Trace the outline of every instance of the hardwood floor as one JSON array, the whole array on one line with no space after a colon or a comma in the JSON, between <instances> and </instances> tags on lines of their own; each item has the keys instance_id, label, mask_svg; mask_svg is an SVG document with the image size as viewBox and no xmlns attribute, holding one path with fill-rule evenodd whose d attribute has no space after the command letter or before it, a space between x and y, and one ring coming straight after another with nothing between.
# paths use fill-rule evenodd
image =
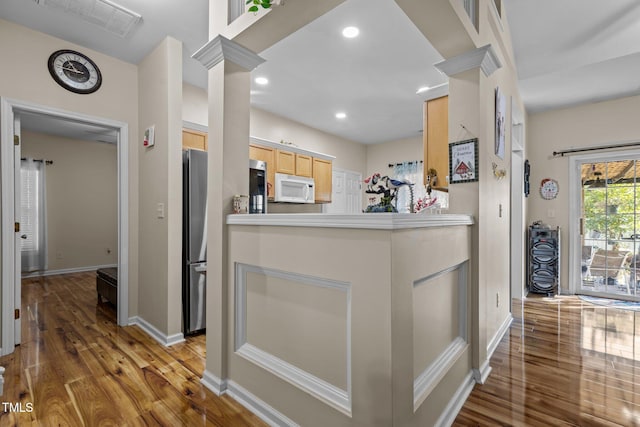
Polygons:
<instances>
[{"instance_id":1,"label":"hardwood floor","mask_svg":"<svg viewBox=\"0 0 640 427\"><path fill-rule=\"evenodd\" d=\"M167 348L157 343L136 326L118 327L115 323L116 311L109 303L97 303L94 272L23 280L23 300L22 343L13 354L0 358L0 366L6 367L0 426L200 426L264 426L263 422L228 396L218 397L200 384L204 366L205 336L190 337L187 342ZM584 302L576 297L547 298L532 296L514 307L514 321L509 333L503 338L491 360L492 371L485 385L476 385L454 423L457 426L640 426L640 312L603 307Z\"/></svg>"},{"instance_id":2,"label":"hardwood floor","mask_svg":"<svg viewBox=\"0 0 640 427\"><path fill-rule=\"evenodd\" d=\"M22 343L13 354L0 358L0 366L6 367L2 410L0 414L0 426L221 426L264 426L263 422L228 396L218 397L199 383L204 369L205 336L189 337L186 342L167 348L159 344L136 326L117 327L115 308L107 303L97 303L94 272L22 280Z\"/></svg>"},{"instance_id":3,"label":"hardwood floor","mask_svg":"<svg viewBox=\"0 0 640 427\"><path fill-rule=\"evenodd\" d=\"M503 338L491 360L492 371L485 385L476 385L454 423L457 426L640 426L640 312L602 307L585 302L576 297L545 298L533 295L514 307L514 321L509 334Z\"/></svg>"}]
</instances>

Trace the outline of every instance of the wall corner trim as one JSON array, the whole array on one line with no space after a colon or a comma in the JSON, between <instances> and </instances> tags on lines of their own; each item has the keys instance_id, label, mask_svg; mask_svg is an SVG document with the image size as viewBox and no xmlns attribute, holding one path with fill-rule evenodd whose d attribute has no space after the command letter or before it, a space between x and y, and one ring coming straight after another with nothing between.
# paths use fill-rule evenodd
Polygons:
<instances>
[{"instance_id":1,"label":"wall corner trim","mask_svg":"<svg viewBox=\"0 0 640 427\"><path fill-rule=\"evenodd\" d=\"M138 316L130 317L128 324L131 325L136 325L142 329L146 333L158 342L164 346L168 347L185 341L183 334L179 333L171 335L167 335L163 333L150 323L144 319Z\"/></svg>"},{"instance_id":2,"label":"wall corner trim","mask_svg":"<svg viewBox=\"0 0 640 427\"><path fill-rule=\"evenodd\" d=\"M479 67L487 77L503 66L498 58L491 44L488 44L445 60L434 65L439 71L450 77L460 73L466 71Z\"/></svg>"},{"instance_id":3,"label":"wall corner trim","mask_svg":"<svg viewBox=\"0 0 640 427\"><path fill-rule=\"evenodd\" d=\"M230 61L238 65L248 71L252 70L265 61L264 59L249 49L232 40L229 40L220 34L208 42L191 56L204 65L209 70L222 61Z\"/></svg>"},{"instance_id":4,"label":"wall corner trim","mask_svg":"<svg viewBox=\"0 0 640 427\"><path fill-rule=\"evenodd\" d=\"M482 365L479 369L475 368L473 370L473 377L476 383L480 384L484 384L486 381L492 369L490 365L489 364L489 360L487 359Z\"/></svg>"},{"instance_id":5,"label":"wall corner trim","mask_svg":"<svg viewBox=\"0 0 640 427\"><path fill-rule=\"evenodd\" d=\"M205 369L201 382L204 386L210 390L218 396L224 395L227 391L227 380L224 380L218 377L209 371Z\"/></svg>"}]
</instances>

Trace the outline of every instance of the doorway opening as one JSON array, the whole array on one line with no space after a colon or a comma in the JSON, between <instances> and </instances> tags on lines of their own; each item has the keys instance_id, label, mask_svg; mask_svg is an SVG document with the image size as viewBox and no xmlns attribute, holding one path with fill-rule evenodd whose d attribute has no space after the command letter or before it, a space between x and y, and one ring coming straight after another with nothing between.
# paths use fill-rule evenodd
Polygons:
<instances>
[{"instance_id":1,"label":"doorway opening","mask_svg":"<svg viewBox=\"0 0 640 427\"><path fill-rule=\"evenodd\" d=\"M15 319L15 312L21 308L21 286L20 234L18 227L20 210L16 204L16 196L19 200L20 170L20 137L21 131L20 120L22 116L34 117L64 126L77 127L96 127L113 130L117 147L117 177L118 223L117 230L118 259L117 324L123 326L128 325L128 228L128 124L121 122L47 107L10 99L2 98L0 102L0 140L2 207L2 273L1 280L2 302L1 312L2 318L2 341L1 356L12 353L16 344L20 343L20 318Z\"/></svg>"},{"instance_id":2,"label":"doorway opening","mask_svg":"<svg viewBox=\"0 0 640 427\"><path fill-rule=\"evenodd\" d=\"M573 263L574 277L571 283L577 284L576 293L628 300L640 301L640 187L640 154L627 152L609 156L605 155L584 157L574 160L574 171L577 189L571 198L576 202L576 221L578 225L575 242L573 258L580 262Z\"/></svg>"}]
</instances>

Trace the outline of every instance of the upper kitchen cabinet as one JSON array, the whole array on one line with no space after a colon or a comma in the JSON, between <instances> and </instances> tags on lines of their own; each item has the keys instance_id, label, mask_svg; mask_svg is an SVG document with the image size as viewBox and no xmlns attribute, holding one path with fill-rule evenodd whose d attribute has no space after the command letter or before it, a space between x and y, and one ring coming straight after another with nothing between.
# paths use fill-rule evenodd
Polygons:
<instances>
[{"instance_id":1,"label":"upper kitchen cabinet","mask_svg":"<svg viewBox=\"0 0 640 427\"><path fill-rule=\"evenodd\" d=\"M276 152L276 173L280 173L306 177L312 177L312 156L293 152L286 150L277 149Z\"/></svg>"},{"instance_id":2,"label":"upper kitchen cabinet","mask_svg":"<svg viewBox=\"0 0 640 427\"><path fill-rule=\"evenodd\" d=\"M276 157L275 152L278 151L271 148L251 143L249 147L249 158L255 160L264 161L267 166L267 185L268 189L267 194L268 199L272 199L274 197L276 165Z\"/></svg>"},{"instance_id":3,"label":"upper kitchen cabinet","mask_svg":"<svg viewBox=\"0 0 640 427\"><path fill-rule=\"evenodd\" d=\"M330 203L332 194L332 161L313 157L313 175L315 186L315 203Z\"/></svg>"},{"instance_id":4,"label":"upper kitchen cabinet","mask_svg":"<svg viewBox=\"0 0 640 427\"><path fill-rule=\"evenodd\" d=\"M289 175L296 175L296 166L295 153L288 151L278 149L276 152L276 173L288 174Z\"/></svg>"},{"instance_id":5,"label":"upper kitchen cabinet","mask_svg":"<svg viewBox=\"0 0 640 427\"><path fill-rule=\"evenodd\" d=\"M182 145L183 149L194 149L206 151L208 150L208 138L207 133L195 130L189 129L183 129L182 134Z\"/></svg>"},{"instance_id":6,"label":"upper kitchen cabinet","mask_svg":"<svg viewBox=\"0 0 640 427\"><path fill-rule=\"evenodd\" d=\"M308 177L313 177L313 156L296 153L296 157L295 166L296 171L295 175L299 176Z\"/></svg>"},{"instance_id":7,"label":"upper kitchen cabinet","mask_svg":"<svg viewBox=\"0 0 640 427\"><path fill-rule=\"evenodd\" d=\"M273 193L275 178L275 173L279 173L314 178L315 186L315 203L331 203L332 181L332 163L335 158L334 156L303 149L292 145L287 145L252 137L250 141L250 158L267 162L267 179L270 184L268 194L270 198L275 197Z\"/></svg>"},{"instance_id":8,"label":"upper kitchen cabinet","mask_svg":"<svg viewBox=\"0 0 640 427\"><path fill-rule=\"evenodd\" d=\"M430 170L435 170L437 178L435 183L432 183L432 187L445 189L448 186L446 178L449 173L448 129L448 96L441 97L424 102L424 124L423 137L425 186L426 184L426 178Z\"/></svg>"}]
</instances>

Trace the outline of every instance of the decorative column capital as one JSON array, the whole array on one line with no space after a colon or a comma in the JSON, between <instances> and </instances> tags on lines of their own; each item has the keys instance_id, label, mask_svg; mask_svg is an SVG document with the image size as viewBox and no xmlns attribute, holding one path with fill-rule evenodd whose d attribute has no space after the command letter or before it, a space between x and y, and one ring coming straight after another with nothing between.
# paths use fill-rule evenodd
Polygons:
<instances>
[{"instance_id":1,"label":"decorative column capital","mask_svg":"<svg viewBox=\"0 0 640 427\"><path fill-rule=\"evenodd\" d=\"M208 69L212 68L216 65L224 60L230 61L238 65L248 71L252 70L265 61L264 59L252 51L232 40L230 40L221 35L219 35L208 42L191 56L201 63Z\"/></svg>"},{"instance_id":2,"label":"decorative column capital","mask_svg":"<svg viewBox=\"0 0 640 427\"><path fill-rule=\"evenodd\" d=\"M490 43L489 44L484 46L464 53L453 57L434 65L440 71L450 77L459 73L479 67L487 77L498 69L502 67L502 65Z\"/></svg>"}]
</instances>

